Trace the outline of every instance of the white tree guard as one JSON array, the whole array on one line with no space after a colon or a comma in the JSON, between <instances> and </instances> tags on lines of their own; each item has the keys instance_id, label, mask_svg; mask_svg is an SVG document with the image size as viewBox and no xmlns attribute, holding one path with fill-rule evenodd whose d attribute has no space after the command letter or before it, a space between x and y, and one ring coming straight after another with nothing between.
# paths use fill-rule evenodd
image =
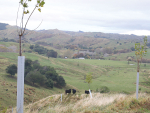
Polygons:
<instances>
[{"instance_id":1,"label":"white tree guard","mask_svg":"<svg viewBox=\"0 0 150 113\"><path fill-rule=\"evenodd\" d=\"M92 94L89 88L89 92L92 99Z\"/></svg>"},{"instance_id":2,"label":"white tree guard","mask_svg":"<svg viewBox=\"0 0 150 113\"><path fill-rule=\"evenodd\" d=\"M25 56L18 56L18 62L17 77L17 113L23 113L24 98L24 74L25 60Z\"/></svg>"},{"instance_id":3,"label":"white tree guard","mask_svg":"<svg viewBox=\"0 0 150 113\"><path fill-rule=\"evenodd\" d=\"M137 76L136 87L136 99L138 99L138 95L139 85L139 72L137 72Z\"/></svg>"}]
</instances>

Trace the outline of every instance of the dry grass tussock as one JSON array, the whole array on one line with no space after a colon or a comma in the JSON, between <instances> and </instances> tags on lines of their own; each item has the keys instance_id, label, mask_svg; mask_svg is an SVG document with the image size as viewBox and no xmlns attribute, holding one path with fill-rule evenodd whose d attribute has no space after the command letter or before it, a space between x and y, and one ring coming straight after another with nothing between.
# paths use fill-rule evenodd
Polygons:
<instances>
[{"instance_id":1,"label":"dry grass tussock","mask_svg":"<svg viewBox=\"0 0 150 113\"><path fill-rule=\"evenodd\" d=\"M104 94L96 93L92 94L93 98L90 98L90 95L83 94L81 95L72 95L74 94L67 95L63 95L62 102L61 101L61 95L56 95L50 96L39 101L34 103L32 103L24 107L24 112L27 113L94 113L119 112L119 111L122 112L127 111L125 112L131 111L129 112L135 111L133 112L138 111L139 108L143 106L143 108L148 109L144 106L145 104L145 103L150 106L150 103L149 103L148 102L148 97L150 98L147 94L141 94L140 93L138 103L137 100L134 98L137 96L133 95L117 94ZM6 112L9 113L11 112ZM14 112L15 113L15 109ZM150 102L150 99L149 101ZM138 104L139 103L141 104ZM137 105L134 105L135 104Z\"/></svg>"},{"instance_id":2,"label":"dry grass tussock","mask_svg":"<svg viewBox=\"0 0 150 113\"><path fill-rule=\"evenodd\" d=\"M74 112L78 112L83 113L87 111L91 111L93 108L94 112L96 110L98 111L104 107L111 104L112 103L116 100L121 99L119 98L124 98L127 96L123 94L105 94L95 93L91 95L94 97L92 98L91 99L90 95L83 94L81 95L72 95L74 94L64 95L62 97L62 103L61 100L61 95L58 95L50 96L39 101L34 103L32 103L24 107L24 109L25 113L44 113L42 112L51 113L66 113L70 112L70 113ZM15 113L16 110L14 110L14 113ZM8 112L6 113L9 113L9 109Z\"/></svg>"},{"instance_id":3,"label":"dry grass tussock","mask_svg":"<svg viewBox=\"0 0 150 113\"><path fill-rule=\"evenodd\" d=\"M122 98L118 101L117 101L113 104L107 108L107 111L112 112L116 112L131 113L150 113L150 95L149 95L145 93L141 93L139 96L138 101L135 97L137 96L135 94L133 95L128 96L123 99Z\"/></svg>"}]
</instances>

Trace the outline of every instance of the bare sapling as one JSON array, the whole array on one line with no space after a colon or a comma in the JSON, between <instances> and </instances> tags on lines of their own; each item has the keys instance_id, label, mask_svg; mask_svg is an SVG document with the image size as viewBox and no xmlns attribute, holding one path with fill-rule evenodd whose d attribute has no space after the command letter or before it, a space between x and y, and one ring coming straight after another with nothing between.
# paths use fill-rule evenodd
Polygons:
<instances>
[{"instance_id":1,"label":"bare sapling","mask_svg":"<svg viewBox=\"0 0 150 113\"><path fill-rule=\"evenodd\" d=\"M136 99L138 99L138 95L139 85L139 75L140 69L140 65L142 61L142 58L146 55L147 51L146 48L147 50L146 44L147 46L147 37L146 36L142 39L144 39L144 43L142 46L140 43L136 43L135 46L135 52L137 64L137 75L136 88Z\"/></svg>"},{"instance_id":2,"label":"bare sapling","mask_svg":"<svg viewBox=\"0 0 150 113\"><path fill-rule=\"evenodd\" d=\"M21 43L22 37L24 34L28 23L30 18L33 14L36 9L38 8L38 11L41 12L41 7L43 7L45 3L44 0L37 0L35 5L32 11L31 10L31 14L28 8L28 3L32 1L33 0L20 0L18 10L17 12L16 25L17 26L18 14L20 9L20 5L22 7L20 25L21 26L17 27L18 37L19 35L19 52L18 61L17 76L17 111L15 112L19 113L23 113L23 109L24 97L24 75L25 61L25 57L23 56L22 55ZM26 22L24 24L24 19L25 15L28 15L29 13L29 15Z\"/></svg>"},{"instance_id":3,"label":"bare sapling","mask_svg":"<svg viewBox=\"0 0 150 113\"><path fill-rule=\"evenodd\" d=\"M86 76L86 80L85 80L88 84L89 89L89 93L90 93L92 99L92 94L90 89L90 85L92 82L92 73L87 73Z\"/></svg>"}]
</instances>

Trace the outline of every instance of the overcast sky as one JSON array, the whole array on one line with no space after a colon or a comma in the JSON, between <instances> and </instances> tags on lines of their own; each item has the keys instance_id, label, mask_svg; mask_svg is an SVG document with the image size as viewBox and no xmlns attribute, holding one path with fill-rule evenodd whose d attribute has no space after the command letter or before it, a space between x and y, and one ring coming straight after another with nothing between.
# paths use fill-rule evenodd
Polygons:
<instances>
[{"instance_id":1,"label":"overcast sky","mask_svg":"<svg viewBox=\"0 0 150 113\"><path fill-rule=\"evenodd\" d=\"M55 29L71 31L79 31L79 30L87 32L94 32L115 33L124 33L140 35L150 35L150 0L45 0L45 6L41 9L42 11L41 13L36 10L34 14L32 16L27 26L28 29L33 29L37 27L43 19L43 21L41 25L38 29ZM7 23L11 25L16 25L16 21L17 11L19 3L19 0L1 0L0 5L0 22L5 23ZM28 10L31 11L34 7L36 0L32 0L32 1L29 6L32 9ZM18 23L19 25L20 15L19 14ZM20 12L21 14L21 10L20 8ZM30 15L25 15L28 16Z\"/></svg>"}]
</instances>

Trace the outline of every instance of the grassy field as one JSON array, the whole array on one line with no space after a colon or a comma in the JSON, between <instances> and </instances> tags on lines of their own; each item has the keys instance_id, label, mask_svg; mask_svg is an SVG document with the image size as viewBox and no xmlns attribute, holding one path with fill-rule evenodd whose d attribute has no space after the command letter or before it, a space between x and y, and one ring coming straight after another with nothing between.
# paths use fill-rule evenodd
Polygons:
<instances>
[{"instance_id":1,"label":"grassy field","mask_svg":"<svg viewBox=\"0 0 150 113\"><path fill-rule=\"evenodd\" d=\"M135 86L136 81L136 63L134 62L129 62L135 65L129 65L127 61L121 61L103 60L99 60L85 59L87 60L71 59L47 58L47 57L32 53L23 53L24 56L33 60L37 60L39 61L41 65L51 66L55 68L58 74L63 76L64 77L67 84L67 86L63 89L53 88L55 89L47 89L40 87L33 87L26 84L25 85L25 105L31 102L33 102L41 99L50 95L64 93L64 89L73 88L77 89L78 93L83 94L85 90L89 90L88 85L85 81L85 77L88 72L92 72L93 80L93 81L90 85L90 89L94 92L95 92L97 88L99 90L101 86L106 86L110 89L111 93L135 93L136 85ZM16 75L13 79L7 75L5 71L6 67L11 64L17 64L17 59L18 53L1 53L0 56L0 102L3 108L5 106L9 107L16 106L16 90L17 92L16 83ZM150 74L150 66L148 63L145 68L143 64L141 67L140 79L140 83L145 81L144 77L146 72L147 76L149 72ZM149 91L150 87L140 84L141 92ZM8 91L5 90L8 89Z\"/></svg>"}]
</instances>

